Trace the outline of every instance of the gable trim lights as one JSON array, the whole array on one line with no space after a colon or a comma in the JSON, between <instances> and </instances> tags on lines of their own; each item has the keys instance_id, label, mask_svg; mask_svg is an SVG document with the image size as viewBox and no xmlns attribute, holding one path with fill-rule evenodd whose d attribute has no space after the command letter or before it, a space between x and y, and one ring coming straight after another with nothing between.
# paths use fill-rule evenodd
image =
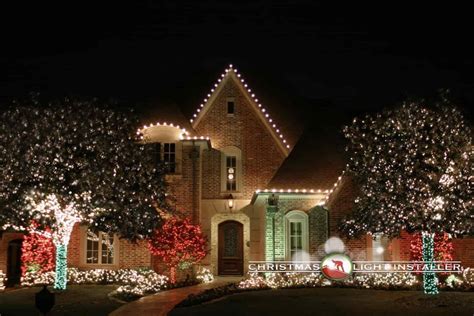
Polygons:
<instances>
[{"instance_id":1,"label":"gable trim lights","mask_svg":"<svg viewBox=\"0 0 474 316\"><path fill-rule=\"evenodd\" d=\"M249 87L245 80L237 70L230 64L228 68L221 75L211 89L193 115L193 117L190 121L194 129L197 126L207 109L209 105L214 99L223 87L222 83L232 75L235 75L237 80L244 92L244 94L254 105L257 111L271 132L272 136L276 139L286 157L287 156L290 148L290 146L280 129L275 123L267 111L259 101L259 100Z\"/></svg>"},{"instance_id":2,"label":"gable trim lights","mask_svg":"<svg viewBox=\"0 0 474 316\"><path fill-rule=\"evenodd\" d=\"M277 188L269 189L258 189L255 191L255 195L270 194L274 193L287 194L325 194L325 196L318 205L325 205L328 201L331 195L336 189L341 182L345 171L343 171L336 181L331 189L321 190L323 189L290 189L292 188L284 189L275 189Z\"/></svg>"},{"instance_id":3,"label":"gable trim lights","mask_svg":"<svg viewBox=\"0 0 474 316\"><path fill-rule=\"evenodd\" d=\"M163 122L163 123L158 122L156 123L152 123L148 125L144 125L140 130L140 127L137 131L137 135L140 135L140 139L143 139L145 133L149 128L163 126L173 127L179 130L180 128L181 132L180 135L180 139L182 139L188 136L189 135L189 131L188 133L185 128L181 128L179 125L175 125L172 123Z\"/></svg>"}]
</instances>

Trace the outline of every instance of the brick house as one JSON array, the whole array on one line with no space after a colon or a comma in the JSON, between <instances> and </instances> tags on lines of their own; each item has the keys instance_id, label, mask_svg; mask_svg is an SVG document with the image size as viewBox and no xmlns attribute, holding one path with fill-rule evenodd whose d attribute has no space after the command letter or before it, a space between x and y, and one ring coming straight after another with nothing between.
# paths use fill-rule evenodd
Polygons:
<instances>
[{"instance_id":1,"label":"brick house","mask_svg":"<svg viewBox=\"0 0 474 316\"><path fill-rule=\"evenodd\" d=\"M323 245L329 236L337 236L344 240L347 251L353 259L370 260L409 260L410 235L403 233L400 239L390 240L379 236L348 240L338 232L338 221L351 210L357 190L350 178L344 175L345 164L343 144L334 132L315 125L312 133L306 133L293 144L289 141L294 135L285 136L268 112L255 96L238 71L230 66L218 80L190 120L185 119L177 107L160 108L159 122L147 123L141 130L147 143L155 147L160 160L166 164L168 173L166 177L175 210L200 224L209 241L209 254L202 263L218 275L244 275L251 260L282 260L321 259L324 254ZM103 233L96 233L78 225L73 231L68 251L69 266L85 269L94 268L117 268L159 267L159 263L154 260L143 243L137 245ZM0 241L0 269L12 276L17 272L19 248L22 236L18 233L4 232ZM474 240L470 238L454 240L455 258L462 261L464 266L474 266Z\"/></svg>"}]
</instances>

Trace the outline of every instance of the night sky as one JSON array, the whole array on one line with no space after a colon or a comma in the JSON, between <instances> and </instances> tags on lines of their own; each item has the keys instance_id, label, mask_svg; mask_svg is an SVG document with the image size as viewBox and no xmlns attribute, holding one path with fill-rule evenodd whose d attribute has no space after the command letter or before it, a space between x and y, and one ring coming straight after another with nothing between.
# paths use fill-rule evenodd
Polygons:
<instances>
[{"instance_id":1,"label":"night sky","mask_svg":"<svg viewBox=\"0 0 474 316\"><path fill-rule=\"evenodd\" d=\"M54 4L39 3L32 5L22 0L1 8L0 103L4 106L13 98L35 91L52 98L64 96L97 97L125 102L141 110L147 100L159 100L158 103L179 104L188 118L225 67L231 62L240 70L258 96L268 103L279 103L272 111L293 112L298 119L320 119L322 113L343 113L347 116L396 104L409 97L434 96L440 88L450 88L454 97L467 111L474 103L474 89L471 9L459 5L429 2L417 4L401 1L380 1L368 4L356 0L349 4L333 1L329 4L319 4L314 1L260 1L256 0L234 5L227 1L135 1L127 5L114 3L89 5L85 2Z\"/></svg>"}]
</instances>

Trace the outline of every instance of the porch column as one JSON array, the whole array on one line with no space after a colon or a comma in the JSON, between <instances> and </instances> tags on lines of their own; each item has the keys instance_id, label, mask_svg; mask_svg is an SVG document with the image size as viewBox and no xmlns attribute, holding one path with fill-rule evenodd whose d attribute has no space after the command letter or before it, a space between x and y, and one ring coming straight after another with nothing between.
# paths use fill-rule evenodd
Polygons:
<instances>
[{"instance_id":1,"label":"porch column","mask_svg":"<svg viewBox=\"0 0 474 316\"><path fill-rule=\"evenodd\" d=\"M273 205L267 205L266 210L265 218L266 222L265 229L265 261L275 261L275 237L276 239L275 232L275 215L278 211L277 206Z\"/></svg>"}]
</instances>

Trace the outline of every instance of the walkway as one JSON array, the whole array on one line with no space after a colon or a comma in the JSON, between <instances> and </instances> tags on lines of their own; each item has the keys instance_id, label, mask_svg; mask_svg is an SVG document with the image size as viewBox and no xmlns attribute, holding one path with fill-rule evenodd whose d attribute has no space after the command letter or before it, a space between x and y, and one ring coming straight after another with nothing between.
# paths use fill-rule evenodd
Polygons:
<instances>
[{"instance_id":1,"label":"walkway","mask_svg":"<svg viewBox=\"0 0 474 316\"><path fill-rule=\"evenodd\" d=\"M156 294L147 296L133 302L124 305L112 312L109 316L121 316L138 315L142 316L155 315L159 316L162 315L166 315L177 304L191 294L196 294L205 290L221 286L230 283L235 283L242 279L242 277L216 277L213 283L203 284L163 291Z\"/></svg>"}]
</instances>

